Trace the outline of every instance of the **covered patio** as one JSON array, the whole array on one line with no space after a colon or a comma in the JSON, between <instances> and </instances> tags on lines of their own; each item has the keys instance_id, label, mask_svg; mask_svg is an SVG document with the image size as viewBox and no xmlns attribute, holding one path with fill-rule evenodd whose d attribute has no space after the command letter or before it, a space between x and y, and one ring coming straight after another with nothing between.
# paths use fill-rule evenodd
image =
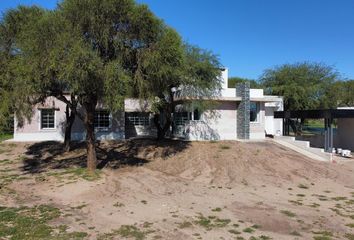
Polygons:
<instances>
[{"instance_id":1,"label":"covered patio","mask_svg":"<svg viewBox=\"0 0 354 240\"><path fill-rule=\"evenodd\" d=\"M290 136L290 119L324 119L324 148L325 152L332 152L334 147L333 142L333 119L354 119L354 109L325 109L323 110L308 110L286 111L278 111L274 112L274 118L279 118L283 119L283 136Z\"/></svg>"}]
</instances>

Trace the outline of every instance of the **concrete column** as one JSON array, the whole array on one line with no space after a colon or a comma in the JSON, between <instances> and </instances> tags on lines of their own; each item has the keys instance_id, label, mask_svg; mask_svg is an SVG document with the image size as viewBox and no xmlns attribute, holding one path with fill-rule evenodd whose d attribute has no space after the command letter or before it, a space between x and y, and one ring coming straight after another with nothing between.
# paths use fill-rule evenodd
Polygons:
<instances>
[{"instance_id":1,"label":"concrete column","mask_svg":"<svg viewBox=\"0 0 354 240\"><path fill-rule=\"evenodd\" d=\"M245 83L240 83L236 85L236 97L241 97L241 101L239 105L238 104L237 115L237 138L240 139L249 139L250 137L250 86L249 82L243 82Z\"/></svg>"}]
</instances>

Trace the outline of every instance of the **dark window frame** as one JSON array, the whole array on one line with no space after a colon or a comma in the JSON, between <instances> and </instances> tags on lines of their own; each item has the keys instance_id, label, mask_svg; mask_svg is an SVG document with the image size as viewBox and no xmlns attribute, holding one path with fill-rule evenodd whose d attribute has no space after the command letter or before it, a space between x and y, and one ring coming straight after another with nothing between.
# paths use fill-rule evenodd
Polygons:
<instances>
[{"instance_id":1,"label":"dark window frame","mask_svg":"<svg viewBox=\"0 0 354 240\"><path fill-rule=\"evenodd\" d=\"M55 121L56 116L55 109L40 109L40 129L43 130L52 130L56 129L56 121Z\"/></svg>"},{"instance_id":2,"label":"dark window frame","mask_svg":"<svg viewBox=\"0 0 354 240\"><path fill-rule=\"evenodd\" d=\"M125 115L126 120L126 124L130 126L149 126L150 124L150 113L146 112L126 112L126 117Z\"/></svg>"},{"instance_id":3,"label":"dark window frame","mask_svg":"<svg viewBox=\"0 0 354 240\"><path fill-rule=\"evenodd\" d=\"M250 122L253 123L260 123L260 102L250 102Z\"/></svg>"},{"instance_id":4,"label":"dark window frame","mask_svg":"<svg viewBox=\"0 0 354 240\"><path fill-rule=\"evenodd\" d=\"M94 128L97 129L101 130L103 129L107 129L111 128L111 115L110 111L104 109L100 109L95 111L94 122Z\"/></svg>"}]
</instances>

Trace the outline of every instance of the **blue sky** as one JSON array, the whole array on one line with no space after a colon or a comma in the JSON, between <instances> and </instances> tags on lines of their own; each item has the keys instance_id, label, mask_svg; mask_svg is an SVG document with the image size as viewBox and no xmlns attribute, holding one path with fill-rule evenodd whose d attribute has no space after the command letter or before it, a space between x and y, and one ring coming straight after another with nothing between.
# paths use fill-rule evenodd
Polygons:
<instances>
[{"instance_id":1,"label":"blue sky","mask_svg":"<svg viewBox=\"0 0 354 240\"><path fill-rule=\"evenodd\" d=\"M223 65L229 68L231 76L238 76L257 79L265 69L285 63L292 63L300 61L315 61L335 66L344 77L354 79L354 0L348 0L167 0L138 0L139 2L148 4L154 13L179 32L186 41L212 51L218 55ZM36 4L48 8L54 8L57 0L0 0L0 12L20 4Z\"/></svg>"}]
</instances>

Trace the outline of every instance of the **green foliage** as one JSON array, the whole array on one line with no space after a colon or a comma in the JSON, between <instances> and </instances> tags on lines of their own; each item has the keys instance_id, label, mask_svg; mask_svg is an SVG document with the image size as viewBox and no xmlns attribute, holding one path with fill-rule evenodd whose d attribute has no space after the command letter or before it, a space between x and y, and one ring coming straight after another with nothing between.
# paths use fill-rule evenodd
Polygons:
<instances>
[{"instance_id":1,"label":"green foliage","mask_svg":"<svg viewBox=\"0 0 354 240\"><path fill-rule=\"evenodd\" d=\"M30 85L26 85L28 79L18 73L20 69L27 70L18 65L18 59L21 54L19 47L20 47L20 40L24 38L22 33L35 18L40 17L43 13L43 9L36 7L27 7L21 6L16 9L11 9L4 13L0 21L0 90L0 132L8 132L12 131L13 114L15 111L20 125L23 121L23 117L29 118L31 114L31 106L28 102L28 94L32 89ZM21 76L23 81L15 81L20 79Z\"/></svg>"},{"instance_id":2,"label":"green foliage","mask_svg":"<svg viewBox=\"0 0 354 240\"><path fill-rule=\"evenodd\" d=\"M288 210L281 210L280 212L285 215L289 217L291 217L291 218L296 216L296 214Z\"/></svg>"},{"instance_id":3,"label":"green foliage","mask_svg":"<svg viewBox=\"0 0 354 240\"><path fill-rule=\"evenodd\" d=\"M100 179L101 177L101 171L99 170L94 171L96 172L90 172L85 168L78 167L74 167L72 168L68 168L63 171L58 172L54 172L48 173L49 176L53 176L56 177L61 180L62 179L72 180L83 179L89 181L95 181Z\"/></svg>"},{"instance_id":4,"label":"green foliage","mask_svg":"<svg viewBox=\"0 0 354 240\"><path fill-rule=\"evenodd\" d=\"M0 134L0 142L7 140L12 138L14 136L11 134Z\"/></svg>"},{"instance_id":5,"label":"green foliage","mask_svg":"<svg viewBox=\"0 0 354 240\"><path fill-rule=\"evenodd\" d=\"M339 77L338 73L330 66L322 64L305 62L303 63L287 64L270 69L265 70L265 71L261 78L261 84L265 86L267 93L275 95L284 96L284 106L285 110L302 110L306 109L329 108L336 106L332 89L333 84Z\"/></svg>"},{"instance_id":6,"label":"green foliage","mask_svg":"<svg viewBox=\"0 0 354 240\"><path fill-rule=\"evenodd\" d=\"M221 212L223 210L219 207L213 209L210 211L217 212Z\"/></svg>"},{"instance_id":7,"label":"green foliage","mask_svg":"<svg viewBox=\"0 0 354 240\"><path fill-rule=\"evenodd\" d=\"M236 84L245 82L249 82L250 83L250 87L253 88L257 89L258 88L262 88L262 86L258 81L251 79L244 78L238 77L230 77L228 80L228 87L231 88L235 88Z\"/></svg>"},{"instance_id":8,"label":"green foliage","mask_svg":"<svg viewBox=\"0 0 354 240\"><path fill-rule=\"evenodd\" d=\"M110 239L116 239L117 234L118 235L124 238L139 240L145 239L148 234L152 232L152 230L143 231L141 230L135 226L131 225L122 225L119 229L115 230L110 233L107 233L98 237L99 240Z\"/></svg>"},{"instance_id":9,"label":"green foliage","mask_svg":"<svg viewBox=\"0 0 354 240\"><path fill-rule=\"evenodd\" d=\"M63 226L55 227L49 225L48 222L52 220L57 219L61 214L59 209L53 207L48 205L40 205L29 208L29 207L10 208L6 207L0 207L0 238L11 239L15 240L16 239L82 239L86 237L88 233L80 232L74 232L68 233Z\"/></svg>"},{"instance_id":10,"label":"green foliage","mask_svg":"<svg viewBox=\"0 0 354 240\"><path fill-rule=\"evenodd\" d=\"M332 238L327 236L314 236L313 239L316 240L332 240Z\"/></svg>"},{"instance_id":11,"label":"green foliage","mask_svg":"<svg viewBox=\"0 0 354 240\"><path fill-rule=\"evenodd\" d=\"M222 228L227 226L231 221L230 219L221 219L214 216L210 216L206 217L201 214L197 216L197 220L194 221L194 223L203 227L208 230L210 230L214 228Z\"/></svg>"},{"instance_id":12,"label":"green foliage","mask_svg":"<svg viewBox=\"0 0 354 240\"><path fill-rule=\"evenodd\" d=\"M171 118L176 106L175 99L193 99L194 101L186 101L182 103L186 109L197 109L202 111L211 105L209 101L195 101L200 99L207 99L218 95L218 91L221 85L219 77L221 73L219 60L215 55L210 52L188 44L184 44L178 34L172 29L166 26L162 26L162 31L157 39L157 43L151 48L140 50L138 55L139 59L138 64L133 76L133 90L131 90L131 96L137 96L142 99L148 99L152 105L152 110L155 114L155 123L159 133L167 130L171 123ZM165 117L165 120L160 122L160 116Z\"/></svg>"},{"instance_id":13,"label":"green foliage","mask_svg":"<svg viewBox=\"0 0 354 240\"><path fill-rule=\"evenodd\" d=\"M19 115L23 115L19 108L25 101L30 107L35 103L42 102L47 96L53 96L64 102L85 121L88 142L93 150L94 133L93 126L95 106L101 104L113 111L122 110L127 93L137 91L139 95L143 95L140 91L147 88L136 88L137 84L143 86L147 83L138 79L143 79L149 82L160 81L160 83L154 82L155 86L162 85L170 79L178 79L180 68L176 67L182 62L183 55L182 42L178 34L167 26L150 11L146 5L141 5L132 0L63 0L56 9L50 11L34 8L19 8L9 11L6 16L16 13L17 19L6 17L1 23L5 25L10 22L9 32L15 32L11 36L14 40L16 53L11 61L6 61L12 68L6 68L5 75L12 72L10 93L15 89L27 99L21 99L7 112L16 111ZM88 152L90 162L89 166L95 166L96 155L94 150ZM2 41L5 55L13 52L5 45L6 41ZM82 114L76 111L77 101L84 110ZM70 93L70 101L64 94ZM7 108L7 101L2 101Z\"/></svg>"},{"instance_id":14,"label":"green foliage","mask_svg":"<svg viewBox=\"0 0 354 240\"><path fill-rule=\"evenodd\" d=\"M354 105L354 80L348 80L346 81L339 81L335 82L332 88L332 91L335 96L335 101L336 99L337 106L342 107L353 107Z\"/></svg>"},{"instance_id":15,"label":"green foliage","mask_svg":"<svg viewBox=\"0 0 354 240\"><path fill-rule=\"evenodd\" d=\"M243 232L250 233L252 233L256 230L252 229L254 228L248 227L244 229L243 228Z\"/></svg>"}]
</instances>

